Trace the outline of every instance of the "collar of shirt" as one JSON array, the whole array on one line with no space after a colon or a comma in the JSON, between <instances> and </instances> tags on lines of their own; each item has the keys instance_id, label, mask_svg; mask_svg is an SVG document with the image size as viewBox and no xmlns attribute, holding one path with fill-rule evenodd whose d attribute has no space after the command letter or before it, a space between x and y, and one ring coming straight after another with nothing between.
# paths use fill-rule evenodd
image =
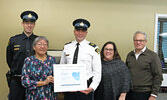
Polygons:
<instances>
[{"instance_id":1,"label":"collar of shirt","mask_svg":"<svg viewBox=\"0 0 167 100\"><path fill-rule=\"evenodd\" d=\"M29 38L29 39L33 40L33 35L34 37L33 32L28 38L25 33L23 31L22 36L23 40Z\"/></svg>"},{"instance_id":2,"label":"collar of shirt","mask_svg":"<svg viewBox=\"0 0 167 100\"><path fill-rule=\"evenodd\" d=\"M87 43L86 39L85 39L79 43L80 45L78 46L82 46L86 43ZM74 45L75 47L78 42L75 40L74 43Z\"/></svg>"},{"instance_id":3,"label":"collar of shirt","mask_svg":"<svg viewBox=\"0 0 167 100\"><path fill-rule=\"evenodd\" d=\"M141 53L145 52L146 48L145 46L139 53L136 53L134 49L134 51L136 59L137 60L140 54L143 54Z\"/></svg>"}]
</instances>

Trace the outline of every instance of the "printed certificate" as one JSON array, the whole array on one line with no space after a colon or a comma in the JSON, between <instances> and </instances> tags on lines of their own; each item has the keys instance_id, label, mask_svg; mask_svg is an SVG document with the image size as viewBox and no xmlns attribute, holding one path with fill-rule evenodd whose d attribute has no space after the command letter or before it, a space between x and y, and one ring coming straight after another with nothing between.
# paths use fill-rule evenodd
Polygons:
<instances>
[{"instance_id":1,"label":"printed certificate","mask_svg":"<svg viewBox=\"0 0 167 100\"><path fill-rule=\"evenodd\" d=\"M86 73L86 69L84 65L76 64L55 64L53 65L54 69L54 92L63 92L76 91L85 90L87 87Z\"/></svg>"}]
</instances>

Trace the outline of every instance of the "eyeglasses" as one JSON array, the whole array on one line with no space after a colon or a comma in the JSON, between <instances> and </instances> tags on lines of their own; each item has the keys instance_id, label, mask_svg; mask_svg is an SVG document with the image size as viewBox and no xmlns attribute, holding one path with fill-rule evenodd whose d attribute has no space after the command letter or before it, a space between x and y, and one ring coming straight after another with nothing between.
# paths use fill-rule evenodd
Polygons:
<instances>
[{"instance_id":1,"label":"eyeglasses","mask_svg":"<svg viewBox=\"0 0 167 100\"><path fill-rule=\"evenodd\" d=\"M49 45L47 44L43 44L39 43L35 45L39 46L37 47L43 47L41 46L47 47Z\"/></svg>"},{"instance_id":2,"label":"eyeglasses","mask_svg":"<svg viewBox=\"0 0 167 100\"><path fill-rule=\"evenodd\" d=\"M104 51L113 51L115 49L104 48Z\"/></svg>"},{"instance_id":3,"label":"eyeglasses","mask_svg":"<svg viewBox=\"0 0 167 100\"><path fill-rule=\"evenodd\" d=\"M143 42L147 40L145 40L134 40L134 42Z\"/></svg>"}]
</instances>

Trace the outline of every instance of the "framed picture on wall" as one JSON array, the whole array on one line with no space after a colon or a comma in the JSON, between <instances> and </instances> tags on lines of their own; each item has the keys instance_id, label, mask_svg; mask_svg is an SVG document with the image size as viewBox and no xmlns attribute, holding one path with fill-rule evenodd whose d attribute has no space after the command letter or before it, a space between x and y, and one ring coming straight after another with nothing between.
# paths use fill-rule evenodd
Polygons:
<instances>
[{"instance_id":1,"label":"framed picture on wall","mask_svg":"<svg viewBox=\"0 0 167 100\"><path fill-rule=\"evenodd\" d=\"M62 53L62 50L49 49L48 48L47 54L56 58L56 63L59 64L60 62L61 57Z\"/></svg>"}]
</instances>

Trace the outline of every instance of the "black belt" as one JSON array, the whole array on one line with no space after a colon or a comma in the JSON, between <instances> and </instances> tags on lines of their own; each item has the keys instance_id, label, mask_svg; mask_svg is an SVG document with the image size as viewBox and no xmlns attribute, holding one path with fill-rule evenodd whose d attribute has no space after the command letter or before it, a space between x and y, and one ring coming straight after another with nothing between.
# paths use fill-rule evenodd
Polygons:
<instances>
[{"instance_id":1,"label":"black belt","mask_svg":"<svg viewBox=\"0 0 167 100\"><path fill-rule=\"evenodd\" d=\"M12 79L16 80L17 82L21 83L21 75L12 75Z\"/></svg>"},{"instance_id":2,"label":"black belt","mask_svg":"<svg viewBox=\"0 0 167 100\"><path fill-rule=\"evenodd\" d=\"M11 73L10 69L6 74L8 85L9 86L10 86L11 80L15 80L16 81L20 84L21 84L21 75Z\"/></svg>"},{"instance_id":3,"label":"black belt","mask_svg":"<svg viewBox=\"0 0 167 100\"><path fill-rule=\"evenodd\" d=\"M21 79L21 75L20 75L15 74L11 76L15 77L20 77Z\"/></svg>"}]
</instances>

